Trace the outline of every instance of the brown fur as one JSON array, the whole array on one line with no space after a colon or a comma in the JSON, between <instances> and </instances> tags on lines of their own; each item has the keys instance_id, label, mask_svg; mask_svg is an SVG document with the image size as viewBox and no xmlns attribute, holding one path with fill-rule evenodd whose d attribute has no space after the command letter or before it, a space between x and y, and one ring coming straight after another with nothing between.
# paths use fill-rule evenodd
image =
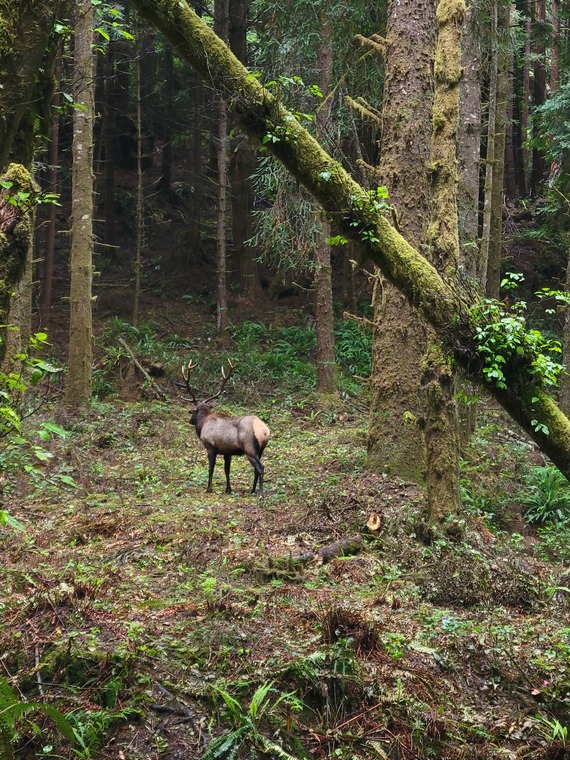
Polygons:
<instances>
[{"instance_id":1,"label":"brown fur","mask_svg":"<svg viewBox=\"0 0 570 760\"><path fill-rule=\"evenodd\" d=\"M264 468L260 460L271 434L270 430L264 422L254 415L236 417L221 413L214 412L210 404L200 401L192 412L191 424L195 425L197 434L208 452L209 468L209 475L207 492L212 492L212 479L216 458L218 454L224 455L226 480L226 493L231 493L230 478L231 457L235 455L244 455L253 466L255 471L252 492L254 494L259 480L259 494L263 495L263 480Z\"/></svg>"}]
</instances>

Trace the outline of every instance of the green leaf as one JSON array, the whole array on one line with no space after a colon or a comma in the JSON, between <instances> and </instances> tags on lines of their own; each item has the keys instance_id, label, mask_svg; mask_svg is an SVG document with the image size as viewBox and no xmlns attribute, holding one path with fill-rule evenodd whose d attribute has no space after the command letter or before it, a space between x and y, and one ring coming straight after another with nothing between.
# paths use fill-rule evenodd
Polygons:
<instances>
[{"instance_id":1,"label":"green leaf","mask_svg":"<svg viewBox=\"0 0 570 760\"><path fill-rule=\"evenodd\" d=\"M24 525L15 518L10 515L6 510L0 510L0 525L3 525L21 531L25 530ZM0 710L1 708L1 700L0 702Z\"/></svg>"}]
</instances>

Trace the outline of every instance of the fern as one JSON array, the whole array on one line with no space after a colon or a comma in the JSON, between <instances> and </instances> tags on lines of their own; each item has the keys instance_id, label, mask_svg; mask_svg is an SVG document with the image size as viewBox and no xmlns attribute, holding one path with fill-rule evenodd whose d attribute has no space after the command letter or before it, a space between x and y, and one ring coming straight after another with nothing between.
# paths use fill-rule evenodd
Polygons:
<instances>
[{"instance_id":1,"label":"fern","mask_svg":"<svg viewBox=\"0 0 570 760\"><path fill-rule=\"evenodd\" d=\"M30 712L41 712L54 722L62 735L71 741L75 741L75 735L72 727L63 714L51 705L38 702L26 702L20 701L6 679L0 677L0 760L11 760L15 758L13 746L16 735L16 723Z\"/></svg>"}]
</instances>

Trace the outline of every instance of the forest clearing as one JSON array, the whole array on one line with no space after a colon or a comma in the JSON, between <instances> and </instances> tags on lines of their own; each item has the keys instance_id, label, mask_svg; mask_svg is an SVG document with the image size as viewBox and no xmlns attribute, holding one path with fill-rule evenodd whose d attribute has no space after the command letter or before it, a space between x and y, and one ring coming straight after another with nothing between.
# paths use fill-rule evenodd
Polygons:
<instances>
[{"instance_id":1,"label":"forest clearing","mask_svg":"<svg viewBox=\"0 0 570 760\"><path fill-rule=\"evenodd\" d=\"M300 760L557 759L570 757L570 345L569 186L570 4L565 0L337 0L106 1L102 0L0 0L0 578L0 759L73 758L100 760Z\"/></svg>"}]
</instances>

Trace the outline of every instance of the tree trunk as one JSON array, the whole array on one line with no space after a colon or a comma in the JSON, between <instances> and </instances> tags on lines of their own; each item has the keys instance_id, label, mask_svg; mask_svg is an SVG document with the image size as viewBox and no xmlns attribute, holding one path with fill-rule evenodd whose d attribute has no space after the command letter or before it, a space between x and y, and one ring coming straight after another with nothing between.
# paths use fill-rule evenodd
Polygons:
<instances>
[{"instance_id":1,"label":"tree trunk","mask_svg":"<svg viewBox=\"0 0 570 760\"><path fill-rule=\"evenodd\" d=\"M533 90L533 104L535 108L541 106L546 101L546 68L545 64L546 42L546 0L534 0L534 16L533 20L534 46L534 58L533 71L534 75ZM534 196L538 195L542 184L547 176L545 156L544 151L534 147L532 154L531 192Z\"/></svg>"},{"instance_id":2,"label":"tree trunk","mask_svg":"<svg viewBox=\"0 0 570 760\"><path fill-rule=\"evenodd\" d=\"M229 183L228 172L228 110L226 101L223 95L219 93L218 100L219 114L217 156L218 190L217 207L217 279L216 283L217 297L217 331L222 332L227 328L228 320L227 277L227 212ZM229 11L229 0L215 0L214 12L216 32L223 41L227 43L228 37Z\"/></svg>"},{"instance_id":3,"label":"tree trunk","mask_svg":"<svg viewBox=\"0 0 570 760\"><path fill-rule=\"evenodd\" d=\"M335 354L332 274L330 246L327 241L331 233L329 223L323 218L321 224L320 239L316 251L316 266L313 284L315 300L316 346L317 391L320 395L331 395L337 392L337 372ZM323 101L316 115L316 133L320 143L325 143L331 127L332 100L330 91L333 71L333 38L329 11L325 8L320 17L320 38L317 50L316 66L318 71L317 82L323 95Z\"/></svg>"},{"instance_id":4,"label":"tree trunk","mask_svg":"<svg viewBox=\"0 0 570 760\"><path fill-rule=\"evenodd\" d=\"M56 228L57 224L57 206L52 203L48 207L44 259L40 316L40 326L48 331L50 324L53 287L53 275L55 255ZM47 185L48 192L56 194L58 190L58 169L59 143L59 117L57 109L61 101L61 93L56 93L53 98L51 113L52 113L52 121L49 132L49 139ZM56 79L58 85L61 74L61 66L57 66Z\"/></svg>"},{"instance_id":5,"label":"tree trunk","mask_svg":"<svg viewBox=\"0 0 570 760\"><path fill-rule=\"evenodd\" d=\"M12 294L23 276L33 243L34 219L34 208L33 199L38 189L27 168L17 164L11 164L0 178L1 182L9 186L0 188L0 365L4 362L7 351L6 326L9 322L10 307ZM30 201L24 205L14 205L8 201L10 197L14 197L20 192L30 194Z\"/></svg>"},{"instance_id":6,"label":"tree trunk","mask_svg":"<svg viewBox=\"0 0 570 760\"><path fill-rule=\"evenodd\" d=\"M9 310L8 322L10 329L6 335L7 347L7 356L12 357L26 349L31 333L33 264L34 234L30 238L23 271L19 280L15 287ZM31 217L32 231L35 225L36 211L34 206L30 211Z\"/></svg>"},{"instance_id":7,"label":"tree trunk","mask_svg":"<svg viewBox=\"0 0 570 760\"><path fill-rule=\"evenodd\" d=\"M496 125L498 74L498 13L497 4L501 0L492 0L491 5L490 35L491 47L489 66L489 89L486 142L485 169L482 223L482 229L479 253L478 270L478 279L486 290L487 286L490 252L493 208L492 204L496 148Z\"/></svg>"},{"instance_id":8,"label":"tree trunk","mask_svg":"<svg viewBox=\"0 0 570 760\"><path fill-rule=\"evenodd\" d=\"M217 328L219 333L226 329L228 322L227 276L227 259L226 255L227 241L226 219L227 215L228 180L228 152L227 143L228 121L227 106L224 99L220 97L219 102L218 149L217 155L218 161L218 197L217 220Z\"/></svg>"},{"instance_id":9,"label":"tree trunk","mask_svg":"<svg viewBox=\"0 0 570 760\"><path fill-rule=\"evenodd\" d=\"M524 49L522 79L521 116L522 160L524 168L525 184L525 188L530 188L531 184L530 157L530 152L528 148L528 141L530 137L530 106L532 101L530 79L531 54L532 10L532 0L526 0L525 44Z\"/></svg>"},{"instance_id":10,"label":"tree trunk","mask_svg":"<svg viewBox=\"0 0 570 760\"><path fill-rule=\"evenodd\" d=\"M232 153L230 165L232 216L232 242L239 271L239 279L242 291L246 296L253 297L259 292L258 272L255 260L258 252L247 242L252 236L252 227L251 218L253 195L251 177L256 169L256 150L246 138L238 137ZM229 47L241 63L247 66L248 58L247 37L249 0L230 0L229 9L229 27L228 31Z\"/></svg>"},{"instance_id":11,"label":"tree trunk","mask_svg":"<svg viewBox=\"0 0 570 760\"><path fill-rule=\"evenodd\" d=\"M172 185L172 168L173 152L172 148L173 132L173 122L171 116L173 112L173 97L174 93L173 82L174 78L173 53L171 46L167 45L162 54L162 67L164 86L165 114L162 120L162 133L163 141L161 153L161 175L157 185L159 189L165 192L170 192Z\"/></svg>"},{"instance_id":12,"label":"tree trunk","mask_svg":"<svg viewBox=\"0 0 570 760\"><path fill-rule=\"evenodd\" d=\"M111 261L116 261L117 230L115 201L115 165L116 157L114 148L117 137L116 132L116 100L115 96L118 86L115 70L117 63L117 44L111 41L108 45L106 54L103 59L106 73L104 85L104 101L101 128L101 139L104 155L103 180L104 244L109 247Z\"/></svg>"},{"instance_id":13,"label":"tree trunk","mask_svg":"<svg viewBox=\"0 0 570 760\"><path fill-rule=\"evenodd\" d=\"M85 108L76 108L73 113L72 178L72 221L70 310L69 365L65 401L71 407L78 408L90 403L92 380L92 266L93 244L93 133L94 109L94 59L92 48L94 15L91 0L81 0L76 10L74 61L74 102Z\"/></svg>"},{"instance_id":14,"label":"tree trunk","mask_svg":"<svg viewBox=\"0 0 570 760\"><path fill-rule=\"evenodd\" d=\"M463 51L462 56L463 76L461 80L459 134L457 153L459 178L458 189L458 216L460 251L460 270L475 288L480 288L478 265L479 231L479 209L482 115L481 98L481 71L482 65L481 30L477 20L476 8L471 0L463 24ZM466 449L476 426L476 405L459 402L458 408L459 420L459 431L462 451Z\"/></svg>"},{"instance_id":15,"label":"tree trunk","mask_svg":"<svg viewBox=\"0 0 570 760\"><path fill-rule=\"evenodd\" d=\"M33 149L34 122L37 113L43 110L47 113L52 89L48 84L52 73L52 60L48 61L46 53L55 22L65 4L59 0L28 0L22 3L11 0L0 0L0 70L2 74L2 87L0 93L0 170L4 168L9 160L16 160L27 166L31 165ZM38 110L33 113L31 103ZM40 108L43 102L45 109Z\"/></svg>"},{"instance_id":16,"label":"tree trunk","mask_svg":"<svg viewBox=\"0 0 570 760\"><path fill-rule=\"evenodd\" d=\"M139 326L139 313L141 286L142 255L144 243L144 195L142 162L143 152L142 129L141 73L141 46L138 46L135 65L136 117L136 179L136 238L134 268L134 290L133 313L133 326Z\"/></svg>"},{"instance_id":17,"label":"tree trunk","mask_svg":"<svg viewBox=\"0 0 570 760\"><path fill-rule=\"evenodd\" d=\"M458 142L458 164L459 174L458 197L458 211L459 233L462 253L461 268L471 280L477 281L477 255L479 228L479 190L481 123L481 43L474 19L473 3L471 3L464 20L463 49L462 63L463 67L463 76L461 82L460 127L460 136Z\"/></svg>"},{"instance_id":18,"label":"tree trunk","mask_svg":"<svg viewBox=\"0 0 570 760\"><path fill-rule=\"evenodd\" d=\"M462 77L461 54L461 39L465 8L463 0L440 0L437 11L438 33L434 71L435 82L430 166L432 170L432 209L429 238L433 259L446 277L453 278L459 267L460 259L457 204L458 177L457 168L457 137L460 109L460 82ZM427 460L427 483L429 518L431 522L440 522L450 514L458 514L460 506L459 476L460 452L458 415L456 402L457 384L456 370L437 344L431 347L423 362L423 382L426 400L426 416L425 429Z\"/></svg>"},{"instance_id":19,"label":"tree trunk","mask_svg":"<svg viewBox=\"0 0 570 760\"><path fill-rule=\"evenodd\" d=\"M560 0L551 0L552 34L552 47L551 58L550 81L550 88L551 92L556 92L560 86L561 31Z\"/></svg>"},{"instance_id":20,"label":"tree trunk","mask_svg":"<svg viewBox=\"0 0 570 760\"><path fill-rule=\"evenodd\" d=\"M495 54L497 58L496 68L495 113L493 144L493 162L491 174L492 178L490 206L488 254L486 292L489 297L499 299L500 293L502 250L503 203L505 166L506 125L507 103L509 87L508 76L509 53L508 48L508 34L510 15L510 7L498 0L499 4L497 12L497 41Z\"/></svg>"},{"instance_id":21,"label":"tree trunk","mask_svg":"<svg viewBox=\"0 0 570 760\"><path fill-rule=\"evenodd\" d=\"M570 306L566 306L562 340L563 348L563 362L568 371L570 367ZM561 409L565 415L570 416L570 374L563 374L560 381L559 404ZM568 251L568 258L565 289L569 293L570 285L570 248Z\"/></svg>"},{"instance_id":22,"label":"tree trunk","mask_svg":"<svg viewBox=\"0 0 570 760\"><path fill-rule=\"evenodd\" d=\"M382 119L383 128L379 164L380 181L388 188L390 203L397 209L399 230L416 248L426 244L431 196L428 170L433 96L432 63L435 50L435 0L390 0L386 35L389 42L386 53ZM374 289L373 366L371 376L371 404L369 425L367 466L376 471L393 474L422 485L426 483L426 456L424 435L425 399L421 393L423 360L429 340L426 325L419 320L417 312L394 285L382 279Z\"/></svg>"},{"instance_id":23,"label":"tree trunk","mask_svg":"<svg viewBox=\"0 0 570 760\"><path fill-rule=\"evenodd\" d=\"M259 142L279 129L286 133L288 139L267 143L270 150L318 201L343 235L358 242L364 258L371 259L433 326L444 341L445 348L469 377L483 384L564 474L570 477L570 421L560 411L534 375L533 354L511 354L504 366L506 381L504 389L485 378L483 362L477 351L477 336L480 325L470 308L478 302L456 282L446 282L435 269L389 222L376 208L362 188L318 144L271 93L241 65L224 44L187 5L166 0L133 0L133 5L177 47L179 54L193 66L211 86L232 99L234 111L242 127Z\"/></svg>"}]
</instances>

